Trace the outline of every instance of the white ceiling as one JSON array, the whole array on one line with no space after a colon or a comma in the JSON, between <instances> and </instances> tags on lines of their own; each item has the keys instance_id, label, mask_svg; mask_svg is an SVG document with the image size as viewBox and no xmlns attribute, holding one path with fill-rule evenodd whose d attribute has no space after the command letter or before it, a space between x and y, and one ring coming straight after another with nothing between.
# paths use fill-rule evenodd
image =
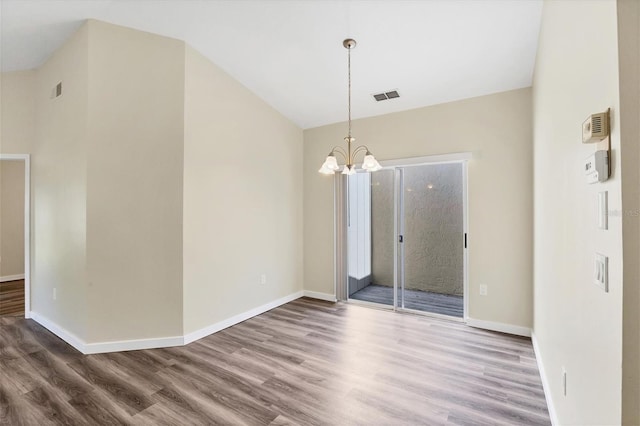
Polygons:
<instances>
[{"instance_id":1,"label":"white ceiling","mask_svg":"<svg viewBox=\"0 0 640 426\"><path fill-rule=\"evenodd\" d=\"M356 39L359 46L352 52L353 116L357 118L377 115L529 86L531 86L543 0L425 0L419 1L242 0L0 0L1 50L2 71L10 71L39 67L88 17L184 40L226 71L303 129L346 120L347 80L347 52L342 46L342 40L348 36ZM376 103L371 94L398 88L402 98Z\"/></svg>"}]
</instances>

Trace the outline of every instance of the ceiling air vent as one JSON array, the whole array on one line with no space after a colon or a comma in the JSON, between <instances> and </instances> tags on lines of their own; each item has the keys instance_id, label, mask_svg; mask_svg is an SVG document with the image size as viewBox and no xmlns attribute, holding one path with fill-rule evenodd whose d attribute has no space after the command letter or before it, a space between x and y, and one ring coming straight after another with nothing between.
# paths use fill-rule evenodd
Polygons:
<instances>
[{"instance_id":1,"label":"ceiling air vent","mask_svg":"<svg viewBox=\"0 0 640 426\"><path fill-rule=\"evenodd\" d=\"M400 96L397 90L392 90L394 91L383 92L385 93L374 94L373 96L376 101L382 101L390 99L399 98Z\"/></svg>"}]
</instances>

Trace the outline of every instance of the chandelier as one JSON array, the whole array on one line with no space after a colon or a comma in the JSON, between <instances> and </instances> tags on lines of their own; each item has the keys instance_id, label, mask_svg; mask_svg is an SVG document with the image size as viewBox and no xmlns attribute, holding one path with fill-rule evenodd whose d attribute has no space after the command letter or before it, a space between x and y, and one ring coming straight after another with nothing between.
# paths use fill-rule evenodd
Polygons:
<instances>
[{"instance_id":1,"label":"chandelier","mask_svg":"<svg viewBox=\"0 0 640 426\"><path fill-rule=\"evenodd\" d=\"M350 60L351 51L356 45L356 41L352 39L345 39L342 44L348 51L348 136L344 138L347 145L347 151L337 146L332 149L319 171L321 173L329 175L333 174L340 169L335 154L339 154L345 159L345 165L341 174L350 175L356 174L356 170L354 162L356 155L365 153L362 165L362 169L371 172L379 170L382 168L373 155L365 145L361 145L352 150L352 145L355 141L351 133L351 58Z\"/></svg>"}]
</instances>

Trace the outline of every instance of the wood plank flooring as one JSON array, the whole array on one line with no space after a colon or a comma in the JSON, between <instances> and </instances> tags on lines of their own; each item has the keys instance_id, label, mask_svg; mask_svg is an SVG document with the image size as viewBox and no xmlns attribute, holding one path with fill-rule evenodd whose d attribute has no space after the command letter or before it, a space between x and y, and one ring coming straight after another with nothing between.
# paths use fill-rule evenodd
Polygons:
<instances>
[{"instance_id":1,"label":"wood plank flooring","mask_svg":"<svg viewBox=\"0 0 640 426\"><path fill-rule=\"evenodd\" d=\"M203 425L207 424L246 425L549 425L550 421L530 340L471 328L458 323L413 315L393 313L346 304L324 302L302 298L183 347L84 356L33 321L15 317L0 317L0 424L46 425L50 424L95 425L104 424Z\"/></svg>"},{"instance_id":2,"label":"wood plank flooring","mask_svg":"<svg viewBox=\"0 0 640 426\"><path fill-rule=\"evenodd\" d=\"M25 304L24 295L25 297L24 288L24 280L18 280L14 281L4 282L0 283L0 315L9 315L24 316L24 302Z\"/></svg>"},{"instance_id":3,"label":"wood plank flooring","mask_svg":"<svg viewBox=\"0 0 640 426\"><path fill-rule=\"evenodd\" d=\"M410 309L462 318L463 316L463 297L461 296L443 294L425 291L413 290L404 290L404 307ZM353 299L393 306L393 287L371 284L351 295L350 298Z\"/></svg>"}]
</instances>

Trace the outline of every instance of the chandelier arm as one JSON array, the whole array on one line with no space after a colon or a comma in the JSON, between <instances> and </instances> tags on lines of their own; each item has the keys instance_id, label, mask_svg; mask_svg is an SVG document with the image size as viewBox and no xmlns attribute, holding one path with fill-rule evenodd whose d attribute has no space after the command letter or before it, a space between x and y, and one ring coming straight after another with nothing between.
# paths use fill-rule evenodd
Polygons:
<instances>
[{"instance_id":1,"label":"chandelier arm","mask_svg":"<svg viewBox=\"0 0 640 426\"><path fill-rule=\"evenodd\" d=\"M337 146L335 146L332 150L331 152L340 154L345 161L346 162L348 162L348 154L341 147Z\"/></svg>"},{"instance_id":2,"label":"chandelier arm","mask_svg":"<svg viewBox=\"0 0 640 426\"><path fill-rule=\"evenodd\" d=\"M369 150L365 145L361 145L356 148L355 149L352 154L352 158L355 159L356 154L363 151L368 152L369 152Z\"/></svg>"}]
</instances>

